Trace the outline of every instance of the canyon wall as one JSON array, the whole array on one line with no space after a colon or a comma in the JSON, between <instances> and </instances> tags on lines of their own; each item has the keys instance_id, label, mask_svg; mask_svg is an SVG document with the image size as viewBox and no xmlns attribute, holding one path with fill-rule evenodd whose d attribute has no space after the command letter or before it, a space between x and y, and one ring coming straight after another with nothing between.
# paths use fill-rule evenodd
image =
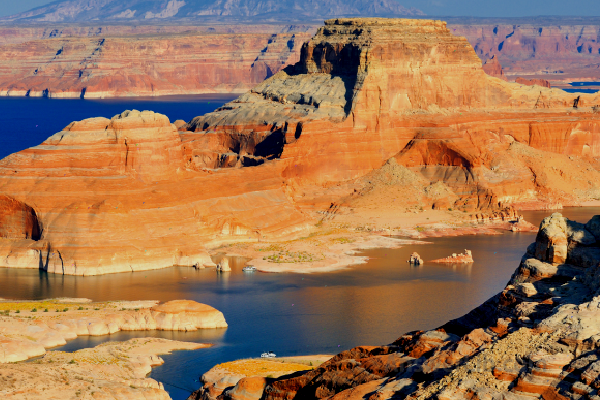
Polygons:
<instances>
[{"instance_id":1,"label":"canyon wall","mask_svg":"<svg viewBox=\"0 0 600 400\"><path fill-rule=\"evenodd\" d=\"M73 37L63 31L62 36L18 43L20 38L13 35L11 40L17 42L0 46L0 95L20 95L58 97L101 97L206 93L243 92L272 75L288 64L297 61L299 50L303 42L311 37L306 32L286 33L235 33L187 32L163 33L159 36L130 35L116 36L95 33L87 37ZM49 35L39 31L35 34Z\"/></svg>"},{"instance_id":2,"label":"canyon wall","mask_svg":"<svg viewBox=\"0 0 600 400\"><path fill-rule=\"evenodd\" d=\"M203 24L82 25L70 24L36 25L0 25L0 95L67 97L92 97L208 93L243 93L289 64L297 62L302 43L308 40L319 26L312 22L263 24L216 22ZM511 82L518 77L526 78L529 84L538 84L544 80L555 86L566 87L573 81L600 81L600 25L592 21L587 25L573 21L547 21L511 23L487 21L463 22L454 20L449 26L451 34L466 37L481 60L486 62L493 57L492 76L504 74Z\"/></svg>"},{"instance_id":3,"label":"canyon wall","mask_svg":"<svg viewBox=\"0 0 600 400\"><path fill-rule=\"evenodd\" d=\"M38 146L13 154L0 161L0 192L16 210L0 216L0 267L39 268L57 273L85 275L161 268L173 265L212 266L207 250L229 242L290 239L312 232L326 209L355 208L354 199L366 188L360 178L393 162L413 174L422 185L443 186L450 207L467 212L498 210L507 206L545 208L600 199L598 160L600 156L600 116L592 106L600 103L600 95L573 95L560 90L510 83L487 75L468 40L453 35L442 20L330 19L302 49L297 63L282 70L218 110L176 126L164 116L150 112L127 111L110 119L95 118L73 123ZM15 216L30 214L31 224ZM40 236L34 234L34 215Z\"/></svg>"},{"instance_id":4,"label":"canyon wall","mask_svg":"<svg viewBox=\"0 0 600 400\"><path fill-rule=\"evenodd\" d=\"M479 23L467 24L454 24L450 26L454 34L466 37L473 46L478 56L484 61L494 56L499 59L509 79L519 76L539 78L548 80L553 84L577 81L600 81L600 26L596 24L563 24L555 22L548 24L525 23L521 24L501 23L483 24Z\"/></svg>"}]
</instances>

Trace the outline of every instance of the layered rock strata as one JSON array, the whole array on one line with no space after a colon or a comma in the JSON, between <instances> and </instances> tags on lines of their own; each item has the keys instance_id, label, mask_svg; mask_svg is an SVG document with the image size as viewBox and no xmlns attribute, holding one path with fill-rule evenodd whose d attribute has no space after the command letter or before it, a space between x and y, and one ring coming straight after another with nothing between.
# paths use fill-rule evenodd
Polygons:
<instances>
[{"instance_id":1,"label":"layered rock strata","mask_svg":"<svg viewBox=\"0 0 600 400\"><path fill-rule=\"evenodd\" d=\"M156 338L140 338L122 342L108 342L92 348L83 349L72 352L53 351L34 361L26 363L0 363L0 395L4 398L23 400L37 398L74 399L78 398L116 400L124 399L133 400L167 400L172 399L164 389L163 384L147 376L155 366L163 365L164 361L159 355L168 354L174 350L190 350L209 347L205 344L173 341Z\"/></svg>"},{"instance_id":2,"label":"layered rock strata","mask_svg":"<svg viewBox=\"0 0 600 400\"><path fill-rule=\"evenodd\" d=\"M39 146L11 155L0 162L0 191L22 210L33 205L41 237L27 237L27 225L14 215L0 226L0 252L0 266L42 269L55 273L87 275L161 268L176 265L202 267L214 265L205 248L208 244L231 240L256 240L258 235L286 235L303 228L304 218L289 201L282 186L278 166L272 165L261 168L198 172L186 168L185 148L176 129L165 116L149 112L125 112L112 119L96 118L74 123ZM11 231L26 230L18 237L10 237Z\"/></svg>"},{"instance_id":3,"label":"layered rock strata","mask_svg":"<svg viewBox=\"0 0 600 400\"><path fill-rule=\"evenodd\" d=\"M34 25L0 25L0 75L0 94L15 95L78 97L83 94L88 97L226 92L243 92L288 64L296 62L301 45L319 27L313 23L273 24L215 23L211 25L207 22L192 25L185 23L174 25L92 25L86 26L70 24ZM600 66L597 40L599 25L590 19L587 24L578 24L571 21L536 21L507 24L482 21L472 23L453 22L449 26L451 33L466 38L483 61L500 57L502 65L494 64L493 70L513 81L518 77L539 85L546 80L565 88L572 81L600 80ZM173 46L165 46L167 40Z\"/></svg>"},{"instance_id":4,"label":"layered rock strata","mask_svg":"<svg viewBox=\"0 0 600 400\"><path fill-rule=\"evenodd\" d=\"M598 357L600 330L598 323L600 294L597 283L600 270L600 215L585 224L569 220L557 213L543 220L535 242L527 250L520 265L503 291L469 313L435 330L412 332L403 335L390 345L374 347L363 346L342 352L314 370L294 376L282 377L268 384L260 398L265 399L388 399L395 398L418 399L526 399L530 398L565 399L593 398L597 395Z\"/></svg>"},{"instance_id":5,"label":"layered rock strata","mask_svg":"<svg viewBox=\"0 0 600 400\"><path fill-rule=\"evenodd\" d=\"M496 56L492 56L489 60L486 60L483 64L483 69L488 75L502 79L506 81L508 80L505 75L501 64Z\"/></svg>"},{"instance_id":6,"label":"layered rock strata","mask_svg":"<svg viewBox=\"0 0 600 400\"><path fill-rule=\"evenodd\" d=\"M46 311L39 309L19 311L19 315L10 313L0 318L0 363L5 363L21 361L46 354L46 349L67 344L67 340L82 336L99 336L113 334L120 331L143 331L156 330L179 331L193 331L200 329L226 328L227 324L221 312L207 305L185 300L176 300L156 305L155 302L128 302L101 304L91 304L74 309L56 309L56 312L63 312L57 316L54 309Z\"/></svg>"},{"instance_id":7,"label":"layered rock strata","mask_svg":"<svg viewBox=\"0 0 600 400\"><path fill-rule=\"evenodd\" d=\"M16 96L77 97L91 98L125 96L149 96L204 93L242 93L275 73L288 64L296 62L302 43L310 38L310 34L305 32L287 33L243 33L182 32L154 35L131 35L119 36L103 33L89 37L59 37L0 46L0 95Z\"/></svg>"},{"instance_id":8,"label":"layered rock strata","mask_svg":"<svg viewBox=\"0 0 600 400\"><path fill-rule=\"evenodd\" d=\"M600 46L597 39L600 32L600 27L597 22L585 19L578 23L568 22L519 21L520 23L486 23L452 24L451 28L455 34L466 37L473 46L477 54L485 61L495 55L500 58L505 73L510 80L517 76L549 80L553 85L575 81L599 80L600 74Z\"/></svg>"},{"instance_id":9,"label":"layered rock strata","mask_svg":"<svg viewBox=\"0 0 600 400\"><path fill-rule=\"evenodd\" d=\"M583 201L600 199L599 176L596 159L600 154L600 119L590 106L600 103L600 95L575 96L559 90L512 84L486 75L475 52L464 38L454 36L444 22L423 20L361 19L328 20L311 41L303 45L299 63L289 66L217 111L174 126L163 116L149 112L126 112L111 119L97 118L73 123L40 145L0 160L0 193L23 209L32 208L40 236L0 239L0 266L43 269L65 274L94 274L160 268L172 265L202 266L213 265L206 250L227 242L269 240L296 237L308 233L315 222L335 219L344 209L361 208L360 198L374 191L398 190L413 185L419 207L491 214L510 206L545 208L558 204L576 205ZM0 232L27 232L28 224L10 216ZM373 183L376 176L386 187ZM577 97L579 109L572 109Z\"/></svg>"}]
</instances>

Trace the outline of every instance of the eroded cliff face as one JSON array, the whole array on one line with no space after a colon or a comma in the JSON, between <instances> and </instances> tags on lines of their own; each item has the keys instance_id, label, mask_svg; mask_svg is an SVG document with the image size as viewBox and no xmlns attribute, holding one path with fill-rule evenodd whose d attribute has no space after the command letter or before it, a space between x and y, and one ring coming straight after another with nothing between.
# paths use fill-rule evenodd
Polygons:
<instances>
[{"instance_id":1,"label":"eroded cliff face","mask_svg":"<svg viewBox=\"0 0 600 400\"><path fill-rule=\"evenodd\" d=\"M368 173L385 176L390 168L401 175L394 186L416 184L421 207L454 209L492 215L507 206L551 208L600 198L598 162L600 155L600 117L591 106L600 103L600 95L581 95L574 110L575 95L559 90L514 84L486 75L475 52L464 38L453 36L442 21L375 19L340 19L327 21L311 41L303 45L299 60L217 111L174 126L165 117L151 112L126 112L111 119L97 118L73 123L40 145L0 160L0 194L14 200L21 210L33 209L42 233L0 240L0 265L8 267L41 268L54 272L73 274L92 274L160 268L172 265L212 265L205 249L227 242L288 239L309 232L311 225L325 217L332 219L350 208L361 211L360 197L382 188L364 178ZM30 228L9 213L0 231L23 232Z\"/></svg>"},{"instance_id":2,"label":"eroded cliff face","mask_svg":"<svg viewBox=\"0 0 600 400\"><path fill-rule=\"evenodd\" d=\"M343 352L311 371L278 378L269 382L264 390L247 398L271 400L282 399L361 399L378 400L399 398L456 400L463 399L562 399L595 398L598 388L599 365L598 354L600 331L598 321L600 298L597 285L600 268L600 215L585 224L569 220L556 213L542 221L535 243L529 246L518 268L503 291L466 315L434 330L409 332L387 346L361 346ZM210 399L202 389L191 395L190 399Z\"/></svg>"},{"instance_id":3,"label":"eroded cliff face","mask_svg":"<svg viewBox=\"0 0 600 400\"><path fill-rule=\"evenodd\" d=\"M306 228L305 219L288 200L282 186L280 173L277 165L222 171L199 172L186 169L183 145L175 126L160 114L132 111L118 115L111 119L97 118L73 123L40 145L12 155L0 161L0 192L11 197L16 212L3 212L1 232L6 239L0 239L0 265L4 267L39 268L57 273L87 275L161 268L176 265L203 267L213 265L205 246L231 240L256 240L258 236L284 236ZM30 235L19 216L32 208L44 229L41 236ZM20 231L18 237L3 234Z\"/></svg>"},{"instance_id":4,"label":"eroded cliff face","mask_svg":"<svg viewBox=\"0 0 600 400\"><path fill-rule=\"evenodd\" d=\"M244 92L287 65L297 62L301 46L319 26L312 22L291 24L219 23L213 20L195 24L184 23L155 25L149 24L127 25L88 25L53 23L46 25L0 25L0 82L0 94L17 95L77 97L83 95L88 97L203 93L208 92ZM531 83L540 84L539 78L564 87L573 81L598 80L600 68L598 42L598 24L582 25L570 20L551 20L529 23L501 24L482 21L478 23L453 23L448 26L452 34L466 37L483 63L494 57L502 64L507 79L513 81L518 77L534 79ZM491 70L500 75L499 64Z\"/></svg>"},{"instance_id":5,"label":"eroded cliff face","mask_svg":"<svg viewBox=\"0 0 600 400\"><path fill-rule=\"evenodd\" d=\"M600 47L598 40L600 29L599 25L573 24L545 24L541 23L507 24L452 24L451 28L455 34L465 36L473 46L476 52L484 61L494 56L498 56L510 80L517 76L530 76L549 80L553 83L566 83L579 80L597 80L600 75Z\"/></svg>"},{"instance_id":6,"label":"eroded cliff face","mask_svg":"<svg viewBox=\"0 0 600 400\"><path fill-rule=\"evenodd\" d=\"M225 33L215 34L210 32L164 33L157 36L133 35L116 36L116 33L95 33L89 37L57 37L0 46L0 95L95 98L100 97L182 94L225 92L241 93L274 74L288 64L296 62L302 43L310 38L310 33Z\"/></svg>"},{"instance_id":7,"label":"eroded cliff face","mask_svg":"<svg viewBox=\"0 0 600 400\"><path fill-rule=\"evenodd\" d=\"M442 21L358 19L354 20L329 20L303 48L299 63L285 69L219 110L192 120L183 130L191 130L213 139L223 154L227 152L233 157L280 158L285 164L284 177L297 186L328 185L332 182L349 181L380 167L391 157L432 183L441 182L449 185L458 199L455 206L466 211L497 207L499 203L538 207L544 204L571 203L596 197L598 188L590 176L598 177L593 161L598 155L598 117L589 106L599 103L600 97L593 95L581 96L584 106L576 111L572 104L577 97L560 90L512 84L486 76L477 57L465 39L453 36ZM204 140L189 144L199 167L207 150ZM298 202L310 202L307 190L299 190ZM591 175L579 174L584 169Z\"/></svg>"}]
</instances>

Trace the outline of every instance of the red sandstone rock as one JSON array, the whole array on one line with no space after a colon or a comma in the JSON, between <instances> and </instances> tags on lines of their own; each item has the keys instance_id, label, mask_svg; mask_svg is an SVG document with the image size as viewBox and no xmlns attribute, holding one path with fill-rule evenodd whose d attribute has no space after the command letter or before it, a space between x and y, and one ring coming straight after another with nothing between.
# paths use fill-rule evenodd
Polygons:
<instances>
[{"instance_id":1,"label":"red sandstone rock","mask_svg":"<svg viewBox=\"0 0 600 400\"><path fill-rule=\"evenodd\" d=\"M439 263L453 263L451 264L458 263L456 264L465 263L473 263L474 261L470 250L465 250L465 252L463 253L457 254L455 253L448 257L441 259L433 260L430 262Z\"/></svg>"},{"instance_id":2,"label":"red sandstone rock","mask_svg":"<svg viewBox=\"0 0 600 400\"><path fill-rule=\"evenodd\" d=\"M260 377L246 377L239 380L236 384L234 388L223 393L223 400L258 400L261 398L267 382L266 378Z\"/></svg>"},{"instance_id":3,"label":"red sandstone rock","mask_svg":"<svg viewBox=\"0 0 600 400\"><path fill-rule=\"evenodd\" d=\"M597 39L600 27L585 20L578 23L538 19L537 21L514 24L488 24L484 23L456 24L449 25L455 34L466 37L483 61L497 55L501 58L505 73L511 76L526 74L536 79L542 79L564 84L572 81L591 80L597 78L600 65L598 58L599 45Z\"/></svg>"},{"instance_id":4,"label":"red sandstone rock","mask_svg":"<svg viewBox=\"0 0 600 400\"><path fill-rule=\"evenodd\" d=\"M19 202L12 198L5 196L0 196L0 238L13 239L29 239L38 240L41 234L41 229L35 211L30 207L23 203Z\"/></svg>"},{"instance_id":5,"label":"red sandstone rock","mask_svg":"<svg viewBox=\"0 0 600 400\"><path fill-rule=\"evenodd\" d=\"M123 37L116 36L116 32L98 37L67 37L63 39L38 40L0 46L0 95L97 98L101 97L209 93L241 93L274 74L287 65L297 61L301 44L310 38L310 34L302 32L292 33L255 33L215 34L202 32Z\"/></svg>"},{"instance_id":6,"label":"red sandstone rock","mask_svg":"<svg viewBox=\"0 0 600 400\"><path fill-rule=\"evenodd\" d=\"M508 81L503 71L502 66L496 56L492 56L491 58L486 61L483 65L483 69L488 75L502 79Z\"/></svg>"},{"instance_id":7,"label":"red sandstone rock","mask_svg":"<svg viewBox=\"0 0 600 400\"><path fill-rule=\"evenodd\" d=\"M151 113L128 112L111 119L98 118L74 123L39 146L11 155L0 162L2 193L34 209L43 232L39 241L0 240L1 266L39 268L70 274L93 274L159 268L174 265L213 265L205 248L232 241L295 237L307 232L315 214L353 192L349 182L383 166L391 157L425 182L442 185L458 210L494 212L504 206L537 200L541 205L559 200L572 203L595 196L595 185L600 175L587 158L600 156L598 115L584 110L585 104L595 104L598 95L581 95L582 110L571 116L573 96L559 90L526 88L487 77L478 58L464 38L454 36L442 21L367 19L330 20L302 50L299 63L276 74L218 111L194 119L185 126L171 125L166 117ZM416 63L397 63L402 58ZM424 82L418 88L410 82Z\"/></svg>"},{"instance_id":8,"label":"red sandstone rock","mask_svg":"<svg viewBox=\"0 0 600 400\"><path fill-rule=\"evenodd\" d=\"M542 79L527 79L519 77L515 78L515 82L520 84L532 86L536 85L542 87L551 88L551 85L549 81Z\"/></svg>"}]
</instances>

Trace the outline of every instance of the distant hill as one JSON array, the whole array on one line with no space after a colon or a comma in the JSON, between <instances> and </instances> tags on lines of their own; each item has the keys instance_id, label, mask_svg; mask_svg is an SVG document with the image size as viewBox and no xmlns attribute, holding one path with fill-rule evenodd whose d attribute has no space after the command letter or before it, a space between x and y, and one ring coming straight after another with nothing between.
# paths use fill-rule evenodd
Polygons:
<instances>
[{"instance_id":1,"label":"distant hill","mask_svg":"<svg viewBox=\"0 0 600 400\"><path fill-rule=\"evenodd\" d=\"M220 17L255 18L260 20L277 19L281 20L296 19L322 19L332 17L355 16L420 16L425 14L416 8L405 8L395 0L59 0L44 6L38 7L29 11L0 19L4 22L62 22L121 21L165 21L183 19L199 19Z\"/></svg>"}]
</instances>

